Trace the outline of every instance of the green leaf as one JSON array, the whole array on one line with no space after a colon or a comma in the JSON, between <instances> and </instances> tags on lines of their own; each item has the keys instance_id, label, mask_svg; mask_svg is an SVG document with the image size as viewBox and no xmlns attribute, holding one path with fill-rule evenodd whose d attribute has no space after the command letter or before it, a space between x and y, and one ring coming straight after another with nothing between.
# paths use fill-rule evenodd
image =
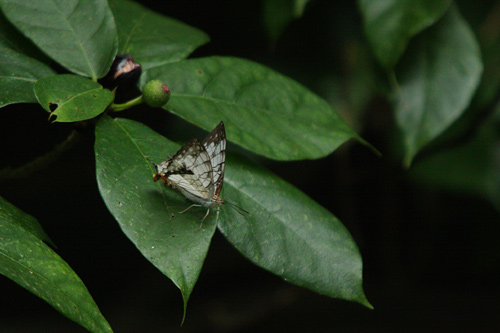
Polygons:
<instances>
[{"instance_id":1,"label":"green leaf","mask_svg":"<svg viewBox=\"0 0 500 333\"><path fill-rule=\"evenodd\" d=\"M110 5L113 12L117 27L119 40L119 54L131 54L135 61L141 64L143 70L180 60L186 58L193 50L209 41L209 37L203 32L171 18L160 15L134 2L122 0L111 0Z\"/></svg>"},{"instance_id":2,"label":"green leaf","mask_svg":"<svg viewBox=\"0 0 500 333\"><path fill-rule=\"evenodd\" d=\"M72 122L90 119L104 112L107 107L114 99L114 94L97 83L86 78L68 74L64 74L43 78L37 81L34 88L36 97L43 108L51 113L50 117L57 116L54 121L61 122Z\"/></svg>"},{"instance_id":3,"label":"green leaf","mask_svg":"<svg viewBox=\"0 0 500 333\"><path fill-rule=\"evenodd\" d=\"M127 119L113 119L108 116L102 116L96 126L96 139L95 148L97 180L100 192L109 210L118 222L123 231L145 257L164 274L172 280L182 293L185 311L190 294L197 280L207 253L210 242L216 227L215 221L209 217L204 222L200 231L199 225L206 210L193 208L183 214L177 214L191 205L181 194L167 187L161 182L153 182L154 168L149 160L159 163L166 158L168 153L173 154L178 150L179 145L169 141L142 124Z\"/></svg>"},{"instance_id":4,"label":"green leaf","mask_svg":"<svg viewBox=\"0 0 500 333\"><path fill-rule=\"evenodd\" d=\"M445 189L454 192L466 193L479 196L488 200L500 211L500 175L498 171L500 167L500 137L498 129L500 122L500 108L494 115L485 120L479 130L463 143L456 145L450 149L421 159L410 168L410 176L419 183Z\"/></svg>"},{"instance_id":5,"label":"green leaf","mask_svg":"<svg viewBox=\"0 0 500 333\"><path fill-rule=\"evenodd\" d=\"M35 83L38 79L56 74L50 67L39 61L17 52L0 44L0 107L10 104L17 103L36 103L37 101L33 89Z\"/></svg>"},{"instance_id":6,"label":"green leaf","mask_svg":"<svg viewBox=\"0 0 500 333\"><path fill-rule=\"evenodd\" d=\"M0 12L0 45L4 47L25 55L29 57L34 58L43 62L47 63L49 59L28 39L23 35L11 24L10 24L1 11Z\"/></svg>"},{"instance_id":7,"label":"green leaf","mask_svg":"<svg viewBox=\"0 0 500 333\"><path fill-rule=\"evenodd\" d=\"M65 316L93 332L111 332L111 328L103 316L83 283L69 265L37 237L47 238L45 234L35 219L2 199L0 203L0 273L44 300Z\"/></svg>"},{"instance_id":8,"label":"green leaf","mask_svg":"<svg viewBox=\"0 0 500 333\"><path fill-rule=\"evenodd\" d=\"M0 197L0 220L4 221L9 221L18 225L35 236L41 240L49 243L52 245L54 245L50 238L45 232L42 227L37 220L33 217L23 212L19 209L8 202L2 197Z\"/></svg>"},{"instance_id":9,"label":"green leaf","mask_svg":"<svg viewBox=\"0 0 500 333\"><path fill-rule=\"evenodd\" d=\"M456 9L452 8L437 24L420 35L414 40L396 72L401 88L397 91L395 111L396 122L404 136L405 154L405 164L409 165L419 150L442 133L461 115L468 105L478 85L482 71L481 57L478 45L471 31Z\"/></svg>"},{"instance_id":10,"label":"green leaf","mask_svg":"<svg viewBox=\"0 0 500 333\"><path fill-rule=\"evenodd\" d=\"M33 44L22 35L5 19L4 15L0 11L0 107L10 104L17 103L36 103L37 101L33 91L33 87L36 81L40 78L57 74L49 66L36 59L43 59L43 57Z\"/></svg>"},{"instance_id":11,"label":"green leaf","mask_svg":"<svg viewBox=\"0 0 500 333\"><path fill-rule=\"evenodd\" d=\"M117 34L113 17L106 1L90 0L70 0L64 1L42 0L0 0L0 5L5 15L23 34L29 38L50 57L72 72L90 77L95 80L105 75L109 69L117 51Z\"/></svg>"},{"instance_id":12,"label":"green leaf","mask_svg":"<svg viewBox=\"0 0 500 333\"><path fill-rule=\"evenodd\" d=\"M229 241L236 248L247 258L259 266L281 277L289 282L328 296L356 302L371 308L364 294L362 284L362 260L356 244L347 230L336 217L290 184L247 160L232 158L227 158L224 197L228 200L234 200L251 214L247 219L237 219L237 214L228 207L222 207L219 228Z\"/></svg>"},{"instance_id":13,"label":"green leaf","mask_svg":"<svg viewBox=\"0 0 500 333\"><path fill-rule=\"evenodd\" d=\"M272 41L277 41L290 22L302 16L305 8L309 0L265 0L263 9L264 21L267 31L270 36Z\"/></svg>"},{"instance_id":14,"label":"green leaf","mask_svg":"<svg viewBox=\"0 0 500 333\"><path fill-rule=\"evenodd\" d=\"M393 68L403 53L407 46L410 39L415 35L438 20L444 14L451 4L451 0L414 0L410 1L390 0L358 0L359 7L363 17L365 32L370 43L377 58L382 65L387 68Z\"/></svg>"},{"instance_id":15,"label":"green leaf","mask_svg":"<svg viewBox=\"0 0 500 333\"><path fill-rule=\"evenodd\" d=\"M142 77L143 83L155 79L165 82L171 89L171 99L164 108L209 131L222 120L226 125L228 137L234 142L251 151L273 159L282 160L315 159L328 155L350 138L361 140L356 134L338 115L327 102L296 82L266 67L250 61L237 58L221 57L210 57L169 64L149 70Z\"/></svg>"},{"instance_id":16,"label":"green leaf","mask_svg":"<svg viewBox=\"0 0 500 333\"><path fill-rule=\"evenodd\" d=\"M227 238L246 256L258 265L292 282L323 294L353 301L370 306L363 293L362 284L362 262L357 247L348 232L333 215L296 189L282 180L250 162L227 157L224 187L224 198L251 212L243 217L227 205L221 207L218 225ZM190 281L188 296L197 278L215 228L217 213L213 213L205 220L201 232L198 226L205 213L205 209L193 208L185 214L176 213L189 205L180 193L152 180L153 169L148 158L157 163L165 158L166 153L173 155L179 147L141 124L128 120L105 117L99 120L96 131L96 150L97 172L100 191L108 207L120 224L123 230L145 256L176 283L184 294L181 282ZM186 271L187 266L192 270L198 271Z\"/></svg>"}]
</instances>

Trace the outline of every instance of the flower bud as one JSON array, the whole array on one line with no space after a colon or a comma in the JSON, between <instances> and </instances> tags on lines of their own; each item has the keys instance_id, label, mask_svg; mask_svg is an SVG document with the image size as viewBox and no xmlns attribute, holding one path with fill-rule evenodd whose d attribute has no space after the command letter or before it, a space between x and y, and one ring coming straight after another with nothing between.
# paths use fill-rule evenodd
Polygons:
<instances>
[{"instance_id":1,"label":"flower bud","mask_svg":"<svg viewBox=\"0 0 500 333\"><path fill-rule=\"evenodd\" d=\"M109 72L103 80L102 84L106 87L112 89L118 86L127 89L131 87L135 86L141 74L142 70L140 64L136 63L130 55L125 54L123 55L117 55L114 60Z\"/></svg>"}]
</instances>

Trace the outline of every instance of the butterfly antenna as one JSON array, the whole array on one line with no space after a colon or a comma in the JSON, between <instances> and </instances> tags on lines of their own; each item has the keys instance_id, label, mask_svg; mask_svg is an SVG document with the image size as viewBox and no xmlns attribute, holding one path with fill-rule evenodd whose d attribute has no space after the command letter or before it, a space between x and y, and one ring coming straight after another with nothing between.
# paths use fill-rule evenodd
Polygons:
<instances>
[{"instance_id":1,"label":"butterfly antenna","mask_svg":"<svg viewBox=\"0 0 500 333\"><path fill-rule=\"evenodd\" d=\"M237 212L241 215L244 216L245 216L245 214L249 215L250 213L242 208L230 202L226 201L224 202L229 205L231 207Z\"/></svg>"},{"instance_id":2,"label":"butterfly antenna","mask_svg":"<svg viewBox=\"0 0 500 333\"><path fill-rule=\"evenodd\" d=\"M157 170L157 164L152 161L147 157L146 158L148 161L149 162L155 167L155 170Z\"/></svg>"}]
</instances>

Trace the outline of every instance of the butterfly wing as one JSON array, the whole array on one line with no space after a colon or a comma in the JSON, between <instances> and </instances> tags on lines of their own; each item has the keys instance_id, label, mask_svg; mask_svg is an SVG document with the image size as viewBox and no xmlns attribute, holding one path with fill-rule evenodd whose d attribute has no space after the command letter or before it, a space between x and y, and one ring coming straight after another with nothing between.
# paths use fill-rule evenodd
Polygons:
<instances>
[{"instance_id":1,"label":"butterfly wing","mask_svg":"<svg viewBox=\"0 0 500 333\"><path fill-rule=\"evenodd\" d=\"M215 192L212 167L209 155L202 144L198 140L194 139L183 146L171 159L164 176L170 186L178 189L190 200L200 203L205 203L206 200L210 200Z\"/></svg>"},{"instance_id":2,"label":"butterfly wing","mask_svg":"<svg viewBox=\"0 0 500 333\"><path fill-rule=\"evenodd\" d=\"M210 158L210 161L213 173L213 183L215 188L214 192L218 197L221 191L224 177L225 165L226 141L226 136L224 124L222 120L217 127L210 133L206 137L203 142L203 145Z\"/></svg>"}]
</instances>

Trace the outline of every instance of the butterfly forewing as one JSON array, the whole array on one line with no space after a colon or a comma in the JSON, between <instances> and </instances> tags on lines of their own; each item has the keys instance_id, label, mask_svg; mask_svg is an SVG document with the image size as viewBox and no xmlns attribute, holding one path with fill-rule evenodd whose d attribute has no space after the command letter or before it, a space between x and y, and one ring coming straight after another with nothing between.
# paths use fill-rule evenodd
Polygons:
<instances>
[{"instance_id":1,"label":"butterfly forewing","mask_svg":"<svg viewBox=\"0 0 500 333\"><path fill-rule=\"evenodd\" d=\"M172 158L166 175L165 176L171 184L192 194L204 198L211 198L215 191L213 180L213 173L209 155L203 146L198 140L194 139L182 147Z\"/></svg>"},{"instance_id":2,"label":"butterfly forewing","mask_svg":"<svg viewBox=\"0 0 500 333\"><path fill-rule=\"evenodd\" d=\"M213 177L214 191L217 196L219 196L222 186L224 177L225 165L226 141L226 137L225 128L223 122L220 122L218 126L204 139L203 144L204 147L210 157L210 162L212 167Z\"/></svg>"}]
</instances>

